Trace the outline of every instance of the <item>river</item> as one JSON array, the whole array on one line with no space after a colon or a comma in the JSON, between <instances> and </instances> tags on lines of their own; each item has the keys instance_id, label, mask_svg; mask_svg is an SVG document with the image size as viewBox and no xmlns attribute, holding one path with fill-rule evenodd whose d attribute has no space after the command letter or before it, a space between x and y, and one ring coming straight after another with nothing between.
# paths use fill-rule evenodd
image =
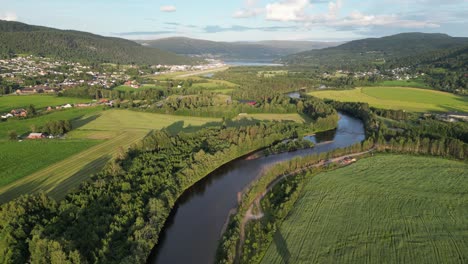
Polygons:
<instances>
[{"instance_id":1,"label":"river","mask_svg":"<svg viewBox=\"0 0 468 264\"><path fill-rule=\"evenodd\" d=\"M336 130L318 133L308 138L318 144L313 148L252 159L245 158L236 160L223 166L189 189L181 196L171 214L161 235L159 243L153 250L147 263L166 264L191 263L199 264L214 263L216 251L223 227L231 209L237 207L237 194L241 191L251 182L266 168L278 162L289 160L295 157L330 151L334 149L341 148L352 145L365 139L364 128L362 121L340 113L340 119Z\"/></svg>"}]
</instances>

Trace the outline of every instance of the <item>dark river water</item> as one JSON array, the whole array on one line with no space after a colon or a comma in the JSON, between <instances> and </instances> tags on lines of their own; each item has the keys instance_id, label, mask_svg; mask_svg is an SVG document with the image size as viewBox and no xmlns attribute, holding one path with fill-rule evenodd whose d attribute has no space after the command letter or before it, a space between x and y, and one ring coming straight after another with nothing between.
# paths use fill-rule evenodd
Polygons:
<instances>
[{"instance_id":1,"label":"dark river water","mask_svg":"<svg viewBox=\"0 0 468 264\"><path fill-rule=\"evenodd\" d=\"M167 264L190 263L210 264L214 262L216 251L223 227L231 209L237 207L237 195L266 168L278 162L289 160L295 157L324 152L352 145L365 139L363 123L359 120L340 113L340 120L336 130L319 133L308 138L318 144L314 148L253 159L244 158L233 161L223 166L189 189L181 196L171 214L161 235L159 243L153 250L147 263Z\"/></svg>"}]
</instances>

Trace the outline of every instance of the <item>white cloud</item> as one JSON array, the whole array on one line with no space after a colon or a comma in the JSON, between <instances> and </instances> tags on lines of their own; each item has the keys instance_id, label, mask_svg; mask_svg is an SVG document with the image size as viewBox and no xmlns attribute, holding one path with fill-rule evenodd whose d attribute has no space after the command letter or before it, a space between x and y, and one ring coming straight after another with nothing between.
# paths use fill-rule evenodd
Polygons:
<instances>
[{"instance_id":1,"label":"white cloud","mask_svg":"<svg viewBox=\"0 0 468 264\"><path fill-rule=\"evenodd\" d=\"M0 16L0 20L11 21L17 21L18 17L17 17L16 13L12 12L6 12L5 14L1 14Z\"/></svg>"},{"instance_id":2,"label":"white cloud","mask_svg":"<svg viewBox=\"0 0 468 264\"><path fill-rule=\"evenodd\" d=\"M233 17L236 18L246 18L255 17L263 13L264 13L264 8L260 8L256 7L258 3L258 0L245 0L245 7L238 10L234 12Z\"/></svg>"},{"instance_id":3,"label":"white cloud","mask_svg":"<svg viewBox=\"0 0 468 264\"><path fill-rule=\"evenodd\" d=\"M175 6L169 5L165 6L161 6L160 8L160 11L165 12L176 12L176 10L177 10Z\"/></svg>"},{"instance_id":4,"label":"white cloud","mask_svg":"<svg viewBox=\"0 0 468 264\"><path fill-rule=\"evenodd\" d=\"M307 7L311 6L309 0L286 0L284 1L267 4L266 9L266 20L283 21L285 22L290 21L304 21L308 19L305 11Z\"/></svg>"}]
</instances>

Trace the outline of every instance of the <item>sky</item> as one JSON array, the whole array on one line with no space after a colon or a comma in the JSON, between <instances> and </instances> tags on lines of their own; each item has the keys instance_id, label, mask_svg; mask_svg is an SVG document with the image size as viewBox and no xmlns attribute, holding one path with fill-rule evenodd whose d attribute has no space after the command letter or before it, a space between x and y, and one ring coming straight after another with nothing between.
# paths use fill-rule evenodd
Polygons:
<instances>
[{"instance_id":1,"label":"sky","mask_svg":"<svg viewBox=\"0 0 468 264\"><path fill-rule=\"evenodd\" d=\"M404 32L413 32L444 33L454 36L468 37L468 0L299 0L130 0L0 0L0 19L64 29L70 29L90 32L102 35L132 39L153 39L180 36L218 41L298 40L341 41L371 37L379 37Z\"/></svg>"}]
</instances>

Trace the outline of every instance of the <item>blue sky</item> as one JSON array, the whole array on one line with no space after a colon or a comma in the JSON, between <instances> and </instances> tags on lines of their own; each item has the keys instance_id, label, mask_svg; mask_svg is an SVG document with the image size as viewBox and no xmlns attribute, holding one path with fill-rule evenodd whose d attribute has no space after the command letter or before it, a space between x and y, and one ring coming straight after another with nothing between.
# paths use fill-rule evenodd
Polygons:
<instances>
[{"instance_id":1,"label":"blue sky","mask_svg":"<svg viewBox=\"0 0 468 264\"><path fill-rule=\"evenodd\" d=\"M205 0L201 1L187 0L29 0L0 0L0 19L16 21L64 29L71 29L91 32L103 35L135 39L153 39L174 36L182 36L220 41L248 41L277 39L296 40L320 40L324 41L347 40L368 37L378 37L403 32L439 32L457 36L468 36L468 0L343 0Z\"/></svg>"}]
</instances>

